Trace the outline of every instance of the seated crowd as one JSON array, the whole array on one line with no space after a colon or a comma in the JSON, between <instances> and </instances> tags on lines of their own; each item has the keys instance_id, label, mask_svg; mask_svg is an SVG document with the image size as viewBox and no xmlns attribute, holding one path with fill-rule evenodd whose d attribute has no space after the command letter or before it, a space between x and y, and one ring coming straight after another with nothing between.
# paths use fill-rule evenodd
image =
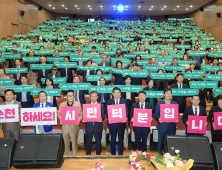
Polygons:
<instances>
[{"instance_id":1,"label":"seated crowd","mask_svg":"<svg viewBox=\"0 0 222 170\"><path fill-rule=\"evenodd\" d=\"M212 142L222 142L222 130L216 130L214 123L214 112L222 111L222 92L221 88L222 72L221 64L222 50L219 41L215 41L211 34L205 32L189 19L172 20L160 23L150 19L144 21L117 21L113 20L103 21L96 21L92 23L75 20L46 21L26 35L14 35L14 39L10 36L1 40L0 45L0 96L2 100L1 105L18 104L18 108L33 108L58 107L58 120L61 121L61 106L79 106L79 124L85 124L86 142L86 154L91 155L92 140L94 135L96 142L96 154L101 155L102 122L108 119L108 105L125 104L128 122L118 123L107 123L111 138L111 147L110 151L112 155L116 154L116 137L118 133L118 154L122 156L124 149L123 140L126 127L130 127L134 121L133 117L135 108L146 109L152 109L152 118L158 122L158 153L163 154L163 146L166 135L176 135L176 123L183 123L188 126L188 115L207 116L211 126ZM72 151L74 155L78 155L78 139L79 125L73 125L61 124L66 154L70 155L70 137L72 142ZM160 118L160 104L179 104L179 114L183 114L182 122L170 123L162 122ZM85 103L92 104L101 103L101 121L95 122L83 122L83 107ZM135 134L135 149L140 149L140 141L142 138L142 151L147 151L147 139L151 128L143 127L132 127ZM14 138L18 140L20 133L20 126L18 121L11 123L2 123L2 128L5 138ZM34 132L38 134L45 134L52 133L54 127L50 125L36 125ZM213 100L213 105L208 115L206 109L206 99L210 104ZM27 85L33 85L28 91L15 89L15 87L27 88ZM58 89L60 94L56 96L46 93ZM9 85L3 83L8 79L13 79L13 83ZM86 85L85 89L78 89L80 83ZM66 98L64 102L58 103L58 98ZM41 88L37 95L31 91ZM190 134L186 132L186 135L199 135L197 134Z\"/></svg>"}]
</instances>

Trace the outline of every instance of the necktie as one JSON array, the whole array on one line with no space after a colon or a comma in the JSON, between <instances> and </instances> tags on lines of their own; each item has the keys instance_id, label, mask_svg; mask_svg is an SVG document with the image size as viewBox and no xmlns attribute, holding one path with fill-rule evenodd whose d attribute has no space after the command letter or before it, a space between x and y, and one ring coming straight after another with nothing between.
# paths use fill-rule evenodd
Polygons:
<instances>
[{"instance_id":1,"label":"necktie","mask_svg":"<svg viewBox=\"0 0 222 170\"><path fill-rule=\"evenodd\" d=\"M17 73L17 80L19 80L19 73Z\"/></svg>"},{"instance_id":2,"label":"necktie","mask_svg":"<svg viewBox=\"0 0 222 170\"><path fill-rule=\"evenodd\" d=\"M43 75L45 78L45 69L43 69Z\"/></svg>"},{"instance_id":3,"label":"necktie","mask_svg":"<svg viewBox=\"0 0 222 170\"><path fill-rule=\"evenodd\" d=\"M118 104L118 100L116 100L116 104Z\"/></svg>"},{"instance_id":4,"label":"necktie","mask_svg":"<svg viewBox=\"0 0 222 170\"><path fill-rule=\"evenodd\" d=\"M78 93L77 95L78 91L76 89L75 92L75 101L78 101Z\"/></svg>"},{"instance_id":5,"label":"necktie","mask_svg":"<svg viewBox=\"0 0 222 170\"><path fill-rule=\"evenodd\" d=\"M195 116L197 116L197 108L195 108Z\"/></svg>"},{"instance_id":6,"label":"necktie","mask_svg":"<svg viewBox=\"0 0 222 170\"><path fill-rule=\"evenodd\" d=\"M143 104L141 104L141 109L143 109Z\"/></svg>"},{"instance_id":7,"label":"necktie","mask_svg":"<svg viewBox=\"0 0 222 170\"><path fill-rule=\"evenodd\" d=\"M180 90L182 87L180 83L180 85Z\"/></svg>"},{"instance_id":8,"label":"necktie","mask_svg":"<svg viewBox=\"0 0 222 170\"><path fill-rule=\"evenodd\" d=\"M42 107L43 109L44 107L43 103L42 105L41 103Z\"/></svg>"},{"instance_id":9,"label":"necktie","mask_svg":"<svg viewBox=\"0 0 222 170\"><path fill-rule=\"evenodd\" d=\"M101 103L105 103L104 100L104 93L101 93Z\"/></svg>"},{"instance_id":10,"label":"necktie","mask_svg":"<svg viewBox=\"0 0 222 170\"><path fill-rule=\"evenodd\" d=\"M66 77L68 77L67 72L67 68L65 68L66 70Z\"/></svg>"}]
</instances>

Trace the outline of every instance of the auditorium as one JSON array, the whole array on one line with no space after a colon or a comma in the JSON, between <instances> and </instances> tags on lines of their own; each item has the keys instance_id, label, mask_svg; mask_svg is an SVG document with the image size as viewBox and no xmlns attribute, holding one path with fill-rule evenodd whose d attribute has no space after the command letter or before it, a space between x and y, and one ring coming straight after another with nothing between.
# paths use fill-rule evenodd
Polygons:
<instances>
[{"instance_id":1,"label":"auditorium","mask_svg":"<svg viewBox=\"0 0 222 170\"><path fill-rule=\"evenodd\" d=\"M41 170L50 169L73 170L222 170L222 21L221 17L222 9L222 0L68 0L0 0L0 169L18 169Z\"/></svg>"}]
</instances>

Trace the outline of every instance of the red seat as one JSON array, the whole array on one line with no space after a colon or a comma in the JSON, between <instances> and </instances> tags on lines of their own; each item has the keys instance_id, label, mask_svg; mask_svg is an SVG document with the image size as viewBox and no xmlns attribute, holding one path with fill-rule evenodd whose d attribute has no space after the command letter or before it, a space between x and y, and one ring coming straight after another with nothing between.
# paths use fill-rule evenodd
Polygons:
<instances>
[{"instance_id":1,"label":"red seat","mask_svg":"<svg viewBox=\"0 0 222 170\"><path fill-rule=\"evenodd\" d=\"M103 130L107 131L105 130L107 130L107 116L105 114L105 117L103 121L102 120L102 124Z\"/></svg>"},{"instance_id":2,"label":"red seat","mask_svg":"<svg viewBox=\"0 0 222 170\"><path fill-rule=\"evenodd\" d=\"M60 97L59 99L58 97L57 104L57 109L59 109L60 104L63 102L67 101L67 97Z\"/></svg>"},{"instance_id":3,"label":"red seat","mask_svg":"<svg viewBox=\"0 0 222 170\"><path fill-rule=\"evenodd\" d=\"M139 100L138 97L135 97L135 101L136 103L140 101Z\"/></svg>"},{"instance_id":4,"label":"red seat","mask_svg":"<svg viewBox=\"0 0 222 170\"><path fill-rule=\"evenodd\" d=\"M11 79L13 79L13 75L9 74L4 74L7 76Z\"/></svg>"},{"instance_id":5,"label":"red seat","mask_svg":"<svg viewBox=\"0 0 222 170\"><path fill-rule=\"evenodd\" d=\"M191 99L190 98L186 98L186 107L193 105L192 104Z\"/></svg>"},{"instance_id":6,"label":"red seat","mask_svg":"<svg viewBox=\"0 0 222 170\"><path fill-rule=\"evenodd\" d=\"M157 98L158 103L159 102L163 100L161 98Z\"/></svg>"},{"instance_id":7,"label":"red seat","mask_svg":"<svg viewBox=\"0 0 222 170\"><path fill-rule=\"evenodd\" d=\"M0 103L3 103L3 100L0 96Z\"/></svg>"},{"instance_id":8,"label":"red seat","mask_svg":"<svg viewBox=\"0 0 222 170\"><path fill-rule=\"evenodd\" d=\"M85 103L90 103L91 101L92 100L88 97L85 97Z\"/></svg>"}]
</instances>

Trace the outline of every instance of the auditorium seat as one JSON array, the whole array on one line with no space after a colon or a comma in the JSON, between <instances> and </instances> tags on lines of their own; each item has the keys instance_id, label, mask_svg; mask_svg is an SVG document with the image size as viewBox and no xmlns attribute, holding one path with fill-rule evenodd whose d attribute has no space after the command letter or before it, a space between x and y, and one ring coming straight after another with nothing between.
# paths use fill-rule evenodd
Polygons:
<instances>
[{"instance_id":1,"label":"auditorium seat","mask_svg":"<svg viewBox=\"0 0 222 170\"><path fill-rule=\"evenodd\" d=\"M4 74L7 76L11 79L13 79L13 75L9 74Z\"/></svg>"},{"instance_id":2,"label":"auditorium seat","mask_svg":"<svg viewBox=\"0 0 222 170\"><path fill-rule=\"evenodd\" d=\"M67 97L60 97L59 99L58 97L57 104L57 109L59 109L60 104L63 102L67 101Z\"/></svg>"},{"instance_id":3,"label":"auditorium seat","mask_svg":"<svg viewBox=\"0 0 222 170\"><path fill-rule=\"evenodd\" d=\"M186 98L186 107L191 106L192 105L191 98Z\"/></svg>"},{"instance_id":4,"label":"auditorium seat","mask_svg":"<svg viewBox=\"0 0 222 170\"><path fill-rule=\"evenodd\" d=\"M90 103L91 101L91 99L90 98L85 96L85 103Z\"/></svg>"},{"instance_id":5,"label":"auditorium seat","mask_svg":"<svg viewBox=\"0 0 222 170\"><path fill-rule=\"evenodd\" d=\"M0 96L0 103L3 103L3 100Z\"/></svg>"}]
</instances>

